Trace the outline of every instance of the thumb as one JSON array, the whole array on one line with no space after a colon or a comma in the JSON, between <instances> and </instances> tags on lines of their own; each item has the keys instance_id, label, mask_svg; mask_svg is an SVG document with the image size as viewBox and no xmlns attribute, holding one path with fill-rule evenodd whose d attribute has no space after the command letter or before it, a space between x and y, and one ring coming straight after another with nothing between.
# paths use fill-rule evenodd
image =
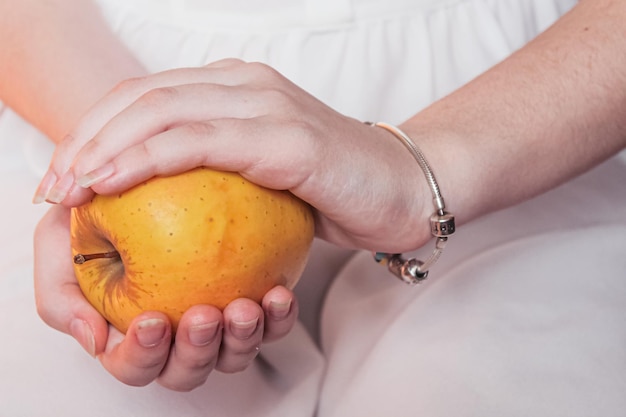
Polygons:
<instances>
[{"instance_id":1,"label":"thumb","mask_svg":"<svg viewBox=\"0 0 626 417\"><path fill-rule=\"evenodd\" d=\"M69 229L69 209L62 206L53 206L40 221L35 230L34 243L34 282L36 303L39 316L51 327L74 337L90 355L95 356L104 350L108 334L108 325L106 321L91 305L85 298L76 280L72 265Z\"/></svg>"}]
</instances>

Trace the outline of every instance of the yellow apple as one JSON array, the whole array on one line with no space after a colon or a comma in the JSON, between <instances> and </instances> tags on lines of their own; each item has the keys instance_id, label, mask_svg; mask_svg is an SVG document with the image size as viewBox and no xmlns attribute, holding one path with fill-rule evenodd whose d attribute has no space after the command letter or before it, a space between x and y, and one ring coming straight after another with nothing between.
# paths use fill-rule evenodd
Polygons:
<instances>
[{"instance_id":1,"label":"yellow apple","mask_svg":"<svg viewBox=\"0 0 626 417\"><path fill-rule=\"evenodd\" d=\"M87 299L106 319L122 332L126 332L132 319L143 311L161 311L169 317L175 328L184 312L193 305L210 304L222 309L235 298L245 297L259 302L267 291L279 284L293 289L303 271L314 235L314 222L310 207L287 191L270 190L253 184L237 174L200 168L170 177L157 177L118 195L109 196L97 195L85 205L72 209L71 222L71 242L77 280Z\"/></svg>"}]
</instances>

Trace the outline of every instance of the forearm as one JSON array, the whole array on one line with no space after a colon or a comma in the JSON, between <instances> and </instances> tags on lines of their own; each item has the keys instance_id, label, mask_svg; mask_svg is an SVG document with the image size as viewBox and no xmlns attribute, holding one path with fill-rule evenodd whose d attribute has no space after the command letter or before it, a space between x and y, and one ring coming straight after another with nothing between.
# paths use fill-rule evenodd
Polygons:
<instances>
[{"instance_id":1,"label":"forearm","mask_svg":"<svg viewBox=\"0 0 626 417\"><path fill-rule=\"evenodd\" d=\"M86 0L22 0L18 1L0 0L0 37L3 41L0 50L0 99L51 138L57 142L71 129L86 110L97 100L121 80L146 73L142 67L109 30L95 5Z\"/></svg>"},{"instance_id":2,"label":"forearm","mask_svg":"<svg viewBox=\"0 0 626 417\"><path fill-rule=\"evenodd\" d=\"M420 143L435 169L448 206L463 221L512 205L543 192L585 171L626 146L626 1L582 0L573 10L543 34L506 60L449 96L439 101L401 126Z\"/></svg>"}]
</instances>

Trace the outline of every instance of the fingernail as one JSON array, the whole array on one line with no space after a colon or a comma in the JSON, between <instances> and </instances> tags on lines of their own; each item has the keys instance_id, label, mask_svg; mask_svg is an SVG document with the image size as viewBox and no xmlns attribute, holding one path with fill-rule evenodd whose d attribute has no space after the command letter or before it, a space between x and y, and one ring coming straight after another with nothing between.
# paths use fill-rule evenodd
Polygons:
<instances>
[{"instance_id":1,"label":"fingernail","mask_svg":"<svg viewBox=\"0 0 626 417\"><path fill-rule=\"evenodd\" d=\"M54 185L46 196L45 201L50 203L57 204L64 200L68 194L72 187L74 183L74 176L71 170L64 174L58 182Z\"/></svg>"},{"instance_id":2,"label":"fingernail","mask_svg":"<svg viewBox=\"0 0 626 417\"><path fill-rule=\"evenodd\" d=\"M285 319L289 315L291 307L292 300L291 299L286 302L276 302L272 301L269 305L269 312L268 310L269 315L272 319L281 320Z\"/></svg>"},{"instance_id":3,"label":"fingernail","mask_svg":"<svg viewBox=\"0 0 626 417\"><path fill-rule=\"evenodd\" d=\"M218 332L220 322L216 321L208 323L195 325L190 327L189 332L189 339L192 344L199 347L205 346L212 342L215 338Z\"/></svg>"},{"instance_id":4,"label":"fingernail","mask_svg":"<svg viewBox=\"0 0 626 417\"><path fill-rule=\"evenodd\" d=\"M32 200L33 204L40 204L44 202L48 194L57 181L57 176L52 170L48 170L42 179L34 195Z\"/></svg>"},{"instance_id":5,"label":"fingernail","mask_svg":"<svg viewBox=\"0 0 626 417\"><path fill-rule=\"evenodd\" d=\"M243 322L241 321L234 321L236 320L231 321L230 329L233 335L239 339L243 340L247 339L252 336L256 329L258 322L258 318L248 321Z\"/></svg>"},{"instance_id":6,"label":"fingernail","mask_svg":"<svg viewBox=\"0 0 626 417\"><path fill-rule=\"evenodd\" d=\"M95 338L93 333L88 323L82 320L78 319L74 319L70 324L70 333L91 356L95 358Z\"/></svg>"},{"instance_id":7,"label":"fingernail","mask_svg":"<svg viewBox=\"0 0 626 417\"><path fill-rule=\"evenodd\" d=\"M97 183L100 182L113 175L115 171L115 167L112 163L108 163L82 176L75 181L80 187L84 188L88 188Z\"/></svg>"},{"instance_id":8,"label":"fingernail","mask_svg":"<svg viewBox=\"0 0 626 417\"><path fill-rule=\"evenodd\" d=\"M136 332L137 338L141 346L149 348L157 346L161 343L165 335L166 329L166 324L164 320L158 319L147 319L138 323Z\"/></svg>"}]
</instances>

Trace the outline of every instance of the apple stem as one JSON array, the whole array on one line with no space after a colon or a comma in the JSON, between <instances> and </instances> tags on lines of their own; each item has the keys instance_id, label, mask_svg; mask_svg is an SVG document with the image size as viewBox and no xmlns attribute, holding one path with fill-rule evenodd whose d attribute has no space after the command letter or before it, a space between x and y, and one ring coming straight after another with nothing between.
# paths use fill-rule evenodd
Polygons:
<instances>
[{"instance_id":1,"label":"apple stem","mask_svg":"<svg viewBox=\"0 0 626 417\"><path fill-rule=\"evenodd\" d=\"M75 264L82 264L88 261L93 259L110 258L115 258L120 256L119 252L115 251L110 252L91 254L77 254L73 259Z\"/></svg>"}]
</instances>

